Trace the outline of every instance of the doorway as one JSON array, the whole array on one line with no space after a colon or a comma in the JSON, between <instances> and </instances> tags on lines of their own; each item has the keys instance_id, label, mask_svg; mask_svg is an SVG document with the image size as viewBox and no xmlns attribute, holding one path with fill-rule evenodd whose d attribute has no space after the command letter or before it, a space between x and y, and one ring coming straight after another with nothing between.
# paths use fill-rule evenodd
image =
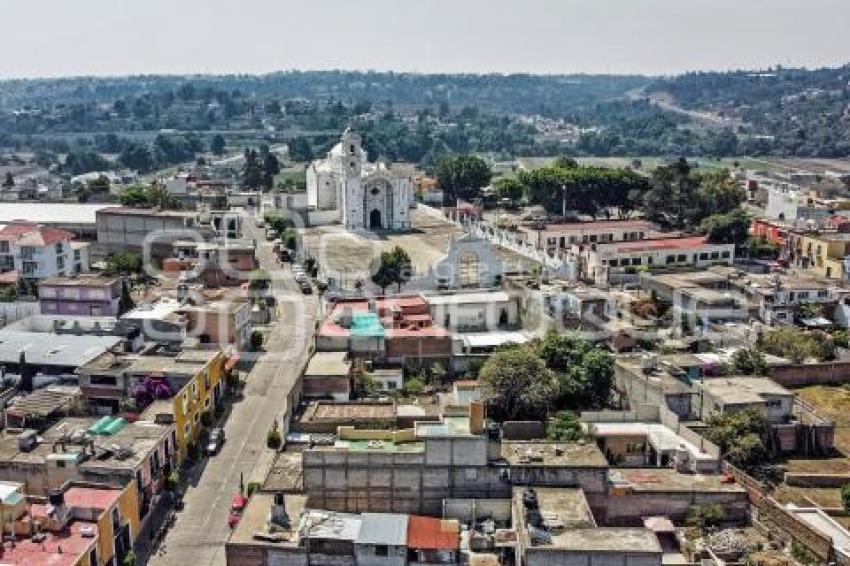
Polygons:
<instances>
[{"instance_id":1,"label":"doorway","mask_svg":"<svg viewBox=\"0 0 850 566\"><path fill-rule=\"evenodd\" d=\"M382 224L381 212L376 208L371 211L369 217L369 229L380 229L383 227Z\"/></svg>"}]
</instances>

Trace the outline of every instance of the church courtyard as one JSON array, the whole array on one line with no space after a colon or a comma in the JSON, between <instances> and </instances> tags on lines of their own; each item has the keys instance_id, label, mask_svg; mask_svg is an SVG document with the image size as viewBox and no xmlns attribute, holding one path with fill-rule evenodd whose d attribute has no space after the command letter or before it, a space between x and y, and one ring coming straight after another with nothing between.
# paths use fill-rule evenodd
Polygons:
<instances>
[{"instance_id":1,"label":"church courtyard","mask_svg":"<svg viewBox=\"0 0 850 566\"><path fill-rule=\"evenodd\" d=\"M400 246L409 254L416 274L424 274L445 255L451 239L461 235L462 231L452 223L440 219L420 208L410 209L411 230L394 232L348 232L340 224L311 227L302 230L303 243L309 254L317 259L324 271L340 273L341 283L344 288L350 288L357 279L369 280L369 266L379 257L381 252ZM506 272L534 269L536 263L509 250L494 246L493 253L503 261Z\"/></svg>"}]
</instances>

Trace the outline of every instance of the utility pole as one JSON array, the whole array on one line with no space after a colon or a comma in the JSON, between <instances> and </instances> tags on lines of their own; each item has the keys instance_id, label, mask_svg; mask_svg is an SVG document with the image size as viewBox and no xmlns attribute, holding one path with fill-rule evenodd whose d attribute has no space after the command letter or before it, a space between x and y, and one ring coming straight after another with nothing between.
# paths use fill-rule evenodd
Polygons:
<instances>
[{"instance_id":1,"label":"utility pole","mask_svg":"<svg viewBox=\"0 0 850 566\"><path fill-rule=\"evenodd\" d=\"M562 219L566 219L566 188L565 184L562 184L561 188L562 196Z\"/></svg>"}]
</instances>

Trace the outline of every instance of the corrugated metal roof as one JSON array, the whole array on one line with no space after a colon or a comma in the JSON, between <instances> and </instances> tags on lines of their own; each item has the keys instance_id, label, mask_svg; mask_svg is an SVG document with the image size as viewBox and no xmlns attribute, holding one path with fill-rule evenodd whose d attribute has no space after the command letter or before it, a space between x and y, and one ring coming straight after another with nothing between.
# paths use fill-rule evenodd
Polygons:
<instances>
[{"instance_id":1,"label":"corrugated metal roof","mask_svg":"<svg viewBox=\"0 0 850 566\"><path fill-rule=\"evenodd\" d=\"M407 539L408 516L402 514L380 513L365 513L361 515L362 521L356 542L358 544L367 544L401 546L406 545Z\"/></svg>"}]
</instances>

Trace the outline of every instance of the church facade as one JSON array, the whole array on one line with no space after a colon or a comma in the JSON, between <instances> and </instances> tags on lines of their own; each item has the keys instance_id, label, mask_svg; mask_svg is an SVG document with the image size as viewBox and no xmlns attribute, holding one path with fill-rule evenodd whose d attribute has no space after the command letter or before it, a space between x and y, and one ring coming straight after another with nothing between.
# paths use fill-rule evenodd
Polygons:
<instances>
[{"instance_id":1,"label":"church facade","mask_svg":"<svg viewBox=\"0 0 850 566\"><path fill-rule=\"evenodd\" d=\"M336 211L335 219L350 231L372 230L405 230L410 228L410 210L413 200L412 180L409 175L400 173L381 163L369 163L358 134L346 130L342 135L340 143L334 146L324 159L313 161L306 170L307 204L310 209L322 211Z\"/></svg>"}]
</instances>

